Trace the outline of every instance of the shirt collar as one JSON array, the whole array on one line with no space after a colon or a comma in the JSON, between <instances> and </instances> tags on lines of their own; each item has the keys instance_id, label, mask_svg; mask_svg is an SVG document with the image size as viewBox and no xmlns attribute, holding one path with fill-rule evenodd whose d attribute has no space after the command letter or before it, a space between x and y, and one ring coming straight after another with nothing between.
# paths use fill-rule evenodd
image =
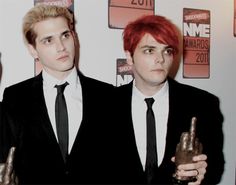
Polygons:
<instances>
[{"instance_id":1,"label":"shirt collar","mask_svg":"<svg viewBox=\"0 0 236 185\"><path fill-rule=\"evenodd\" d=\"M71 72L65 79L61 80L59 80L52 76L44 70L42 71L43 83L44 87L47 89L53 89L56 84L60 85L61 84L62 84L67 81L69 83L70 87L75 89L77 86L79 82L79 81L76 68L74 67Z\"/></svg>"},{"instance_id":2,"label":"shirt collar","mask_svg":"<svg viewBox=\"0 0 236 185\"><path fill-rule=\"evenodd\" d=\"M169 89L169 84L167 79L166 81L161 89L158 91L152 96L150 96L152 97L156 100L157 100L167 94ZM133 96L136 96L143 100L146 98L151 98L148 96L144 95L141 91L139 91L135 85L135 80L134 78L133 85Z\"/></svg>"}]
</instances>

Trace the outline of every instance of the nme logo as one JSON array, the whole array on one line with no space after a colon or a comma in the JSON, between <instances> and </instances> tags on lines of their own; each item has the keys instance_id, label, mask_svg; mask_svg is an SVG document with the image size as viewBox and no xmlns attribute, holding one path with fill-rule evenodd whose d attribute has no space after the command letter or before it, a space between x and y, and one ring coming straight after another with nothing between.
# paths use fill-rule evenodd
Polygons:
<instances>
[{"instance_id":1,"label":"nme logo","mask_svg":"<svg viewBox=\"0 0 236 185\"><path fill-rule=\"evenodd\" d=\"M201 24L191 23L187 24L189 23L184 23L184 36L197 37L205 37L209 38L210 36L210 25L208 24Z\"/></svg>"}]
</instances>

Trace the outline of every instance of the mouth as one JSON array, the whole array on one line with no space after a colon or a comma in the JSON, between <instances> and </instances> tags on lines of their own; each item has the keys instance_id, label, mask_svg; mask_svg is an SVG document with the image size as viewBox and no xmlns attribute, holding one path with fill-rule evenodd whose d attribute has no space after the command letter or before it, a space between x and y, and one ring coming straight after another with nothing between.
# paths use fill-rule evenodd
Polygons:
<instances>
[{"instance_id":1,"label":"mouth","mask_svg":"<svg viewBox=\"0 0 236 185\"><path fill-rule=\"evenodd\" d=\"M164 70L162 69L154 69L151 71L156 72L160 72Z\"/></svg>"},{"instance_id":2,"label":"mouth","mask_svg":"<svg viewBox=\"0 0 236 185\"><path fill-rule=\"evenodd\" d=\"M69 55L63 55L59 57L58 56L57 60L64 61L68 59L69 57Z\"/></svg>"}]
</instances>

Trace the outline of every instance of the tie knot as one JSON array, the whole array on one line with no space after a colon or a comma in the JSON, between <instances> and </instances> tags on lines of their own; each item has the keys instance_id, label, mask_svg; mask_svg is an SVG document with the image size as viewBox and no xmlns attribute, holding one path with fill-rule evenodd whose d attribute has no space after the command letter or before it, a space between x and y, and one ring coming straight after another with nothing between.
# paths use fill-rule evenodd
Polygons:
<instances>
[{"instance_id":1,"label":"tie knot","mask_svg":"<svg viewBox=\"0 0 236 185\"><path fill-rule=\"evenodd\" d=\"M153 99L155 98L145 98L145 102L146 102L148 108L152 108L152 106L155 100Z\"/></svg>"},{"instance_id":2,"label":"tie knot","mask_svg":"<svg viewBox=\"0 0 236 185\"><path fill-rule=\"evenodd\" d=\"M59 85L55 85L55 86L57 89L57 93L60 94L58 93L63 93L65 89L65 87L70 83L66 82L63 84Z\"/></svg>"}]
</instances>

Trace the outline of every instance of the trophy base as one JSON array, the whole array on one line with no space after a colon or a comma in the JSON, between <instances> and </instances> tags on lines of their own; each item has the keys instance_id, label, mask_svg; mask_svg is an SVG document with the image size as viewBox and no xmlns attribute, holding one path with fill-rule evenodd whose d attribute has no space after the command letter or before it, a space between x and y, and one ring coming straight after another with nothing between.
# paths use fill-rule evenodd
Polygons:
<instances>
[{"instance_id":1,"label":"trophy base","mask_svg":"<svg viewBox=\"0 0 236 185\"><path fill-rule=\"evenodd\" d=\"M188 185L189 182L193 182L197 181L196 177L194 177L188 180L182 180L174 178L172 180L173 185Z\"/></svg>"}]
</instances>

